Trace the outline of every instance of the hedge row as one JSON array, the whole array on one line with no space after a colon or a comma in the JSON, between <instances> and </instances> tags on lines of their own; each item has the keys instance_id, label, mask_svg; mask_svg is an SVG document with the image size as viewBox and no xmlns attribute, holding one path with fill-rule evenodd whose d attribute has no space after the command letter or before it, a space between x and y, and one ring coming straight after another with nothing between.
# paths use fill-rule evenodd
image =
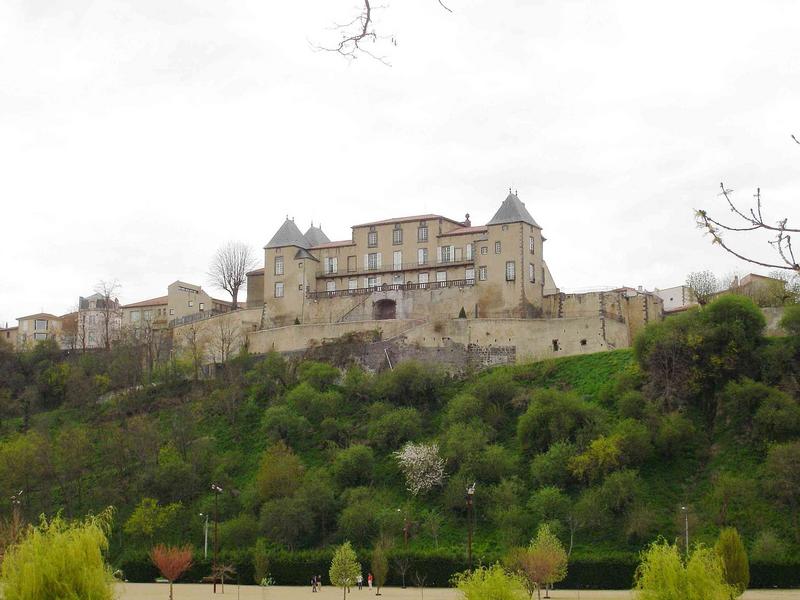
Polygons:
<instances>
[{"instance_id":1,"label":"hedge row","mask_svg":"<svg viewBox=\"0 0 800 600\"><path fill-rule=\"evenodd\" d=\"M466 570L468 566L465 557L459 554L406 552L391 553L387 585L398 586L402 584L399 564L404 561L408 566L405 579L408 586L416 586L418 579L424 577L425 587L445 587L454 574ZM632 585L638 557L631 555L611 558L583 559L577 558L570 561L567 578L557 586L563 589L629 589ZM314 574L321 575L327 583L332 550L291 551L270 553L270 574L277 585L307 585ZM751 588L800 588L800 563L751 563ZM158 576L157 571L146 555L124 557L117 565L131 582L151 582ZM219 561L234 565L238 574L231 579L244 584L254 584L252 559L246 553L223 556ZM182 581L199 581L211 572L211 560L198 559ZM365 574L369 571L371 554L364 551L357 553Z\"/></svg>"}]
</instances>

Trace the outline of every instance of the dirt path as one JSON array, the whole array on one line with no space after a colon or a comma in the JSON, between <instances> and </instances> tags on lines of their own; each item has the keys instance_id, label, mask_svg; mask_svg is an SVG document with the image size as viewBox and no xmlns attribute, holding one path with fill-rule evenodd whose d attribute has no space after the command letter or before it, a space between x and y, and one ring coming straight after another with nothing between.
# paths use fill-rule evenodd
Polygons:
<instances>
[{"instance_id":1,"label":"dirt path","mask_svg":"<svg viewBox=\"0 0 800 600\"><path fill-rule=\"evenodd\" d=\"M255 586L246 586L226 585L224 595L220 593L212 595L212 585L186 584L174 585L174 600L280 600L339 600L343 598L342 591L325 585L320 593L314 594L306 587L280 587L262 588ZM384 600L459 600L459 595L455 590L442 588L424 589L424 599L418 589L385 588L380 598ZM121 600L168 600L168 586L164 584L118 584L118 595ZM555 590L550 595L555 600L632 600L633 596L630 591L581 591ZM800 590L750 590L743 596L743 600L800 600ZM354 588L348 596L346 600L368 600L375 596L366 589L360 592Z\"/></svg>"}]
</instances>

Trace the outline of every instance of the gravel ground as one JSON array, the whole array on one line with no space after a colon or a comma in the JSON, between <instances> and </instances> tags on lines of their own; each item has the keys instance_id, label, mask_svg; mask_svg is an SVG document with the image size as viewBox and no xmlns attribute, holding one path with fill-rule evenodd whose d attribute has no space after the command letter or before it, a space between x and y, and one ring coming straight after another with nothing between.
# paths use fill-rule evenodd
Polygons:
<instances>
[{"instance_id":1,"label":"gravel ground","mask_svg":"<svg viewBox=\"0 0 800 600\"><path fill-rule=\"evenodd\" d=\"M266 600L335 600L342 599L342 591L325 585L320 593L314 594L306 587L279 587L262 588L255 586L239 586L226 584L224 596L220 591L214 596L211 585L189 584L179 584L174 586L174 600L210 600L217 599ZM455 590L443 588L424 589L424 598L419 589L384 588L380 597L384 600L458 600L459 596ZM122 600L168 600L168 584L118 584L118 597ZM550 595L555 600L630 600L634 598L630 591L583 591L555 590ZM800 590L752 590L743 595L743 600L800 600ZM353 588L346 600L366 600L374 595L366 589L360 592Z\"/></svg>"}]
</instances>

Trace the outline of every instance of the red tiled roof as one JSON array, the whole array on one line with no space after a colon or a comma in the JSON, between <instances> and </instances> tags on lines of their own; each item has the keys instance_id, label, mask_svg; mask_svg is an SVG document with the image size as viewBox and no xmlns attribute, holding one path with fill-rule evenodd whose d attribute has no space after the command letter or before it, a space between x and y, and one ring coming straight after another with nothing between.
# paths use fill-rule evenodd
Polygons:
<instances>
[{"instance_id":1,"label":"red tiled roof","mask_svg":"<svg viewBox=\"0 0 800 600\"><path fill-rule=\"evenodd\" d=\"M161 305L166 305L168 302L168 296L163 296L125 305L120 308L131 308L152 306Z\"/></svg>"},{"instance_id":2,"label":"red tiled roof","mask_svg":"<svg viewBox=\"0 0 800 600\"><path fill-rule=\"evenodd\" d=\"M461 225L463 223L448 218L441 215L431 214L426 214L420 215L394 218L355 225L351 227L361 227L379 225L398 223L414 221L446 219L445 220Z\"/></svg>"},{"instance_id":3,"label":"red tiled roof","mask_svg":"<svg viewBox=\"0 0 800 600\"><path fill-rule=\"evenodd\" d=\"M320 249L346 246L355 245L355 242L352 240L344 240L340 241L334 241L321 244L312 247L311 249Z\"/></svg>"},{"instance_id":4,"label":"red tiled roof","mask_svg":"<svg viewBox=\"0 0 800 600\"><path fill-rule=\"evenodd\" d=\"M263 275L265 271L264 267L257 269L251 271L245 274L248 276Z\"/></svg>"},{"instance_id":5,"label":"red tiled roof","mask_svg":"<svg viewBox=\"0 0 800 600\"><path fill-rule=\"evenodd\" d=\"M462 227L440 234L439 238L440 237L449 236L470 234L477 233L485 233L489 229L485 226L474 226L472 227Z\"/></svg>"}]
</instances>

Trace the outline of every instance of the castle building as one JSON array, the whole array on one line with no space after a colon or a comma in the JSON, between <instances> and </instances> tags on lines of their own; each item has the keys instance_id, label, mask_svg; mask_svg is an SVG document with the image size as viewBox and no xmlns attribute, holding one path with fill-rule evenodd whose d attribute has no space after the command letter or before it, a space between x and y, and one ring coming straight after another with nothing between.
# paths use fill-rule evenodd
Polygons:
<instances>
[{"instance_id":1,"label":"castle building","mask_svg":"<svg viewBox=\"0 0 800 600\"><path fill-rule=\"evenodd\" d=\"M510 192L490 221L484 225L472 226L468 215L461 221L435 214L400 217L354 225L349 240L330 241L321 228L312 226L303 234L292 219L287 218L264 248L265 267L248 273L248 307L264 307L263 327L276 327L297 323L339 322L370 319L429 318L436 313L452 318L462 312L476 318L529 318L543 316L544 295L558 293L544 258L544 238L542 229L516 194Z\"/></svg>"}]
</instances>

